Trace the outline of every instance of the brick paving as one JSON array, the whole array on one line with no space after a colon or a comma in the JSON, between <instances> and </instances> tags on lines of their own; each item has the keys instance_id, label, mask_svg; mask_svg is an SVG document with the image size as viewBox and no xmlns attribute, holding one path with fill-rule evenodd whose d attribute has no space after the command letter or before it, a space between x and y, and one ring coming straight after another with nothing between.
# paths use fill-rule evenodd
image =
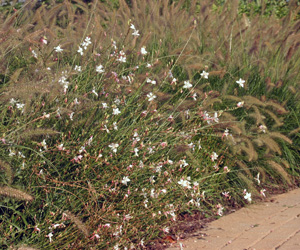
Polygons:
<instances>
[{"instance_id":1,"label":"brick paving","mask_svg":"<svg viewBox=\"0 0 300 250\"><path fill-rule=\"evenodd\" d=\"M214 250L220 249L227 250L300 250L300 188L286 193L272 197L272 201L250 205L235 212L210 223L202 230L196 233L190 238L175 243L166 250L176 250L180 249L187 250L209 249ZM180 243L182 244L180 248Z\"/></svg>"}]
</instances>

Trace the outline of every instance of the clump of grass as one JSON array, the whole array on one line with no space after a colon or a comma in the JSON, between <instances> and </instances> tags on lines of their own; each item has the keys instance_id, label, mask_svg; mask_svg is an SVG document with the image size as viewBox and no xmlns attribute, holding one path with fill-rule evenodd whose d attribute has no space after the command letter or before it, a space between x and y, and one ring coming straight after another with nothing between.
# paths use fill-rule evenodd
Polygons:
<instances>
[{"instance_id":1,"label":"clump of grass","mask_svg":"<svg viewBox=\"0 0 300 250\"><path fill-rule=\"evenodd\" d=\"M133 1L131 6L121 0L117 9L98 1L88 5L80 1L57 3L49 0L49 5L36 6L31 2L15 13L3 14L1 32L1 72L5 77L1 87L0 156L14 168L14 179L9 172L10 168L3 166L10 183L30 189L30 204L20 204L13 199L5 199L5 213L19 216L5 216L0 230L7 238L7 246L25 241L48 249L113 248L142 248L172 232L172 225L181 213L198 211L205 216L220 216L231 200L239 204L245 204L248 191L260 198L262 187L272 181L282 184L293 185L292 174L300 173L297 161L299 115L296 108L300 105L289 91L300 87L288 79L297 78L298 51L295 36L297 29L292 19L280 20L271 17L269 23L259 17L246 17L237 15L238 1L227 3L221 10L215 10L210 1L203 1L196 9L197 1L191 1L191 8L183 9L180 4L163 1ZM1 193L11 198L26 197L22 191L3 186ZM217 20L212 11L220 11L222 20ZM280 30L286 40L279 37L273 30ZM259 37L264 31L267 35L261 43ZM286 54L292 45L294 52ZM17 225L11 229L8 225ZM74 224L81 233L74 229Z\"/></svg>"}]
</instances>

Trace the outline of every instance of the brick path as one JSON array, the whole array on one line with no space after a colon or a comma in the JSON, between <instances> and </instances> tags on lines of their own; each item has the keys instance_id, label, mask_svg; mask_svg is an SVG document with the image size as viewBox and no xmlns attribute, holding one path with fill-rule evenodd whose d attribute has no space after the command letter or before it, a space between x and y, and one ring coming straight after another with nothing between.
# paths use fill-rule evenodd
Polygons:
<instances>
[{"instance_id":1,"label":"brick path","mask_svg":"<svg viewBox=\"0 0 300 250\"><path fill-rule=\"evenodd\" d=\"M206 228L195 234L190 238L180 241L166 250L176 250L180 249L187 250L209 249L214 250L220 249L225 250L269 250L273 249L280 250L300 250L300 188L287 193L272 197L272 202L267 202L248 206L208 224ZM184 244L181 249L179 243Z\"/></svg>"}]
</instances>

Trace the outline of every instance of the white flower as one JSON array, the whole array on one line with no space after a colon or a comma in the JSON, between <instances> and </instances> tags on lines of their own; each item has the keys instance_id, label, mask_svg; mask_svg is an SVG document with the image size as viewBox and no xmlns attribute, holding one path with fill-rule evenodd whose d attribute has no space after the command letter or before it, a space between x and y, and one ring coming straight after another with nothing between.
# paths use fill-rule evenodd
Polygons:
<instances>
[{"instance_id":1,"label":"white flower","mask_svg":"<svg viewBox=\"0 0 300 250\"><path fill-rule=\"evenodd\" d=\"M50 114L47 114L45 111L43 114L44 119L45 118L50 118Z\"/></svg>"},{"instance_id":2,"label":"white flower","mask_svg":"<svg viewBox=\"0 0 300 250\"><path fill-rule=\"evenodd\" d=\"M139 149L138 148L134 148L135 156L139 156L138 153Z\"/></svg>"},{"instance_id":3,"label":"white flower","mask_svg":"<svg viewBox=\"0 0 300 250\"><path fill-rule=\"evenodd\" d=\"M266 132L267 127L264 125L260 125L259 128L263 133L267 133Z\"/></svg>"},{"instance_id":4,"label":"white flower","mask_svg":"<svg viewBox=\"0 0 300 250\"><path fill-rule=\"evenodd\" d=\"M121 103L120 99L118 98L117 97L114 101L115 104L118 105Z\"/></svg>"},{"instance_id":5,"label":"white flower","mask_svg":"<svg viewBox=\"0 0 300 250\"><path fill-rule=\"evenodd\" d=\"M112 40L112 46L113 46L115 50L117 49L116 42L117 41ZM99 55L100 57L100 54Z\"/></svg>"},{"instance_id":6,"label":"white flower","mask_svg":"<svg viewBox=\"0 0 300 250\"><path fill-rule=\"evenodd\" d=\"M45 237L48 237L50 242L52 242L53 233L51 232Z\"/></svg>"},{"instance_id":7,"label":"white flower","mask_svg":"<svg viewBox=\"0 0 300 250\"><path fill-rule=\"evenodd\" d=\"M212 161L215 161L218 157L219 156L215 153L217 152L213 152L211 156Z\"/></svg>"},{"instance_id":8,"label":"white flower","mask_svg":"<svg viewBox=\"0 0 300 250\"><path fill-rule=\"evenodd\" d=\"M100 239L100 236L97 234L95 234L90 238L92 239L96 238L94 239Z\"/></svg>"},{"instance_id":9,"label":"white flower","mask_svg":"<svg viewBox=\"0 0 300 250\"><path fill-rule=\"evenodd\" d=\"M45 139L41 142L41 146L43 146L46 151L47 149L47 144L45 140Z\"/></svg>"},{"instance_id":10,"label":"white flower","mask_svg":"<svg viewBox=\"0 0 300 250\"><path fill-rule=\"evenodd\" d=\"M96 95L98 98L98 94L95 89L95 88L93 88L92 93Z\"/></svg>"},{"instance_id":11,"label":"white flower","mask_svg":"<svg viewBox=\"0 0 300 250\"><path fill-rule=\"evenodd\" d=\"M115 121L113 124L114 130L118 130L117 123Z\"/></svg>"},{"instance_id":12,"label":"white flower","mask_svg":"<svg viewBox=\"0 0 300 250\"><path fill-rule=\"evenodd\" d=\"M182 185L182 186L187 188L190 189L191 187L191 183L187 180L182 179L177 183L181 185Z\"/></svg>"},{"instance_id":13,"label":"white flower","mask_svg":"<svg viewBox=\"0 0 300 250\"><path fill-rule=\"evenodd\" d=\"M124 176L121 182L123 184L127 186L127 183L131 181L130 180L128 176Z\"/></svg>"},{"instance_id":14,"label":"white flower","mask_svg":"<svg viewBox=\"0 0 300 250\"><path fill-rule=\"evenodd\" d=\"M204 71L200 74L203 78L208 79L209 73Z\"/></svg>"},{"instance_id":15,"label":"white flower","mask_svg":"<svg viewBox=\"0 0 300 250\"><path fill-rule=\"evenodd\" d=\"M188 89L192 87L192 84L188 81L184 81L184 86L183 87L184 89Z\"/></svg>"},{"instance_id":16,"label":"white flower","mask_svg":"<svg viewBox=\"0 0 300 250\"><path fill-rule=\"evenodd\" d=\"M131 34L134 36L139 36L140 34L139 35L139 30L133 30L135 31Z\"/></svg>"},{"instance_id":17,"label":"white flower","mask_svg":"<svg viewBox=\"0 0 300 250\"><path fill-rule=\"evenodd\" d=\"M13 98L11 98L10 101L10 102L13 106L17 101Z\"/></svg>"},{"instance_id":18,"label":"white flower","mask_svg":"<svg viewBox=\"0 0 300 250\"><path fill-rule=\"evenodd\" d=\"M63 228L66 226L62 223L58 224L59 223L52 225L53 230L54 229L59 228Z\"/></svg>"},{"instance_id":19,"label":"white flower","mask_svg":"<svg viewBox=\"0 0 300 250\"><path fill-rule=\"evenodd\" d=\"M108 127L107 129L107 125L104 125L104 129L102 130L104 130L108 133L110 133Z\"/></svg>"},{"instance_id":20,"label":"white flower","mask_svg":"<svg viewBox=\"0 0 300 250\"><path fill-rule=\"evenodd\" d=\"M260 174L259 171L256 178L254 178L258 183L258 185L260 185L260 181L259 176L260 178Z\"/></svg>"},{"instance_id":21,"label":"white flower","mask_svg":"<svg viewBox=\"0 0 300 250\"><path fill-rule=\"evenodd\" d=\"M140 244L143 248L144 246L144 239L143 239L140 241Z\"/></svg>"},{"instance_id":22,"label":"white flower","mask_svg":"<svg viewBox=\"0 0 300 250\"><path fill-rule=\"evenodd\" d=\"M73 103L75 104L73 105L77 105L81 103L80 102L79 103L78 98L75 98Z\"/></svg>"},{"instance_id":23,"label":"white flower","mask_svg":"<svg viewBox=\"0 0 300 250\"><path fill-rule=\"evenodd\" d=\"M74 70L80 72L82 71L81 66L75 65Z\"/></svg>"},{"instance_id":24,"label":"white flower","mask_svg":"<svg viewBox=\"0 0 300 250\"><path fill-rule=\"evenodd\" d=\"M183 250L183 243L179 243L180 249L181 250Z\"/></svg>"},{"instance_id":25,"label":"white flower","mask_svg":"<svg viewBox=\"0 0 300 250\"><path fill-rule=\"evenodd\" d=\"M82 45L85 51L87 49L87 45L88 47L91 43L91 41L90 37L86 37L84 41L84 42L81 43L81 47Z\"/></svg>"},{"instance_id":26,"label":"white flower","mask_svg":"<svg viewBox=\"0 0 300 250\"><path fill-rule=\"evenodd\" d=\"M140 141L140 138L137 132L135 132L133 136L134 137L133 140Z\"/></svg>"},{"instance_id":27,"label":"white flower","mask_svg":"<svg viewBox=\"0 0 300 250\"><path fill-rule=\"evenodd\" d=\"M223 137L226 136L226 138L229 134L229 130L226 128L223 134Z\"/></svg>"},{"instance_id":28,"label":"white flower","mask_svg":"<svg viewBox=\"0 0 300 250\"><path fill-rule=\"evenodd\" d=\"M223 211L224 209L221 204L218 204L217 207L218 208L217 215L222 216L223 215Z\"/></svg>"},{"instance_id":29,"label":"white flower","mask_svg":"<svg viewBox=\"0 0 300 250\"><path fill-rule=\"evenodd\" d=\"M107 103L102 103L102 105L104 109L108 108L108 107Z\"/></svg>"},{"instance_id":30,"label":"white flower","mask_svg":"<svg viewBox=\"0 0 300 250\"><path fill-rule=\"evenodd\" d=\"M216 111L214 114L214 117L212 117L212 120L217 123L219 122L218 115L218 114Z\"/></svg>"},{"instance_id":31,"label":"white flower","mask_svg":"<svg viewBox=\"0 0 300 250\"><path fill-rule=\"evenodd\" d=\"M126 62L126 56L121 56L116 60L124 63Z\"/></svg>"},{"instance_id":32,"label":"white flower","mask_svg":"<svg viewBox=\"0 0 300 250\"><path fill-rule=\"evenodd\" d=\"M146 96L150 99L148 99L149 102L153 101L156 97L156 95L155 95L151 92Z\"/></svg>"},{"instance_id":33,"label":"white flower","mask_svg":"<svg viewBox=\"0 0 300 250\"><path fill-rule=\"evenodd\" d=\"M260 194L265 197L266 197L265 193L266 191L267 190L264 189L260 190Z\"/></svg>"},{"instance_id":34,"label":"white flower","mask_svg":"<svg viewBox=\"0 0 300 250\"><path fill-rule=\"evenodd\" d=\"M198 148L199 150L202 149L201 142L201 138L198 142Z\"/></svg>"},{"instance_id":35,"label":"white flower","mask_svg":"<svg viewBox=\"0 0 300 250\"><path fill-rule=\"evenodd\" d=\"M149 154L153 154L154 152L153 148L152 147L148 147Z\"/></svg>"},{"instance_id":36,"label":"white flower","mask_svg":"<svg viewBox=\"0 0 300 250\"><path fill-rule=\"evenodd\" d=\"M124 220L129 220L133 218L130 214L128 214L124 216Z\"/></svg>"},{"instance_id":37,"label":"white flower","mask_svg":"<svg viewBox=\"0 0 300 250\"><path fill-rule=\"evenodd\" d=\"M48 44L48 41L46 40L47 38L46 37L42 37L41 40L42 43L46 45Z\"/></svg>"},{"instance_id":38,"label":"white flower","mask_svg":"<svg viewBox=\"0 0 300 250\"><path fill-rule=\"evenodd\" d=\"M141 51L140 51L142 55L146 55L147 53L147 52L145 48L145 47L144 45L141 49Z\"/></svg>"},{"instance_id":39,"label":"white flower","mask_svg":"<svg viewBox=\"0 0 300 250\"><path fill-rule=\"evenodd\" d=\"M197 98L197 94L195 92L192 96L192 97L196 102Z\"/></svg>"},{"instance_id":40,"label":"white flower","mask_svg":"<svg viewBox=\"0 0 300 250\"><path fill-rule=\"evenodd\" d=\"M18 153L19 157L26 158L24 154L23 153L19 151Z\"/></svg>"},{"instance_id":41,"label":"white flower","mask_svg":"<svg viewBox=\"0 0 300 250\"><path fill-rule=\"evenodd\" d=\"M33 50L31 51L34 57L37 58L38 57L37 53Z\"/></svg>"},{"instance_id":42,"label":"white flower","mask_svg":"<svg viewBox=\"0 0 300 250\"><path fill-rule=\"evenodd\" d=\"M167 163L171 165L173 164L173 161L171 160L167 160Z\"/></svg>"},{"instance_id":43,"label":"white flower","mask_svg":"<svg viewBox=\"0 0 300 250\"><path fill-rule=\"evenodd\" d=\"M85 41L87 44L91 44L91 38L89 37L87 37L86 36Z\"/></svg>"},{"instance_id":44,"label":"white flower","mask_svg":"<svg viewBox=\"0 0 300 250\"><path fill-rule=\"evenodd\" d=\"M82 57L83 54L83 50L79 45L79 49L77 51Z\"/></svg>"},{"instance_id":45,"label":"white flower","mask_svg":"<svg viewBox=\"0 0 300 250\"><path fill-rule=\"evenodd\" d=\"M109 145L109 146L114 153L118 152L117 151L118 146L119 148L119 144L113 143Z\"/></svg>"},{"instance_id":46,"label":"white flower","mask_svg":"<svg viewBox=\"0 0 300 250\"><path fill-rule=\"evenodd\" d=\"M188 143L188 147L192 149L194 152L195 146L193 142L192 141L189 145Z\"/></svg>"},{"instance_id":47,"label":"white flower","mask_svg":"<svg viewBox=\"0 0 300 250\"><path fill-rule=\"evenodd\" d=\"M136 30L135 26L133 25L135 24L131 24L130 29Z\"/></svg>"},{"instance_id":48,"label":"white flower","mask_svg":"<svg viewBox=\"0 0 300 250\"><path fill-rule=\"evenodd\" d=\"M54 47L54 50L59 53L63 51L63 50L60 46L59 44L57 47Z\"/></svg>"},{"instance_id":49,"label":"white flower","mask_svg":"<svg viewBox=\"0 0 300 250\"><path fill-rule=\"evenodd\" d=\"M244 199L245 199L249 202L253 201L252 200L251 197L251 193L246 192L245 197L244 195Z\"/></svg>"},{"instance_id":50,"label":"white flower","mask_svg":"<svg viewBox=\"0 0 300 250\"><path fill-rule=\"evenodd\" d=\"M244 87L245 80L244 80L240 78L237 82L236 80L237 85L238 83L240 87Z\"/></svg>"},{"instance_id":51,"label":"white flower","mask_svg":"<svg viewBox=\"0 0 300 250\"><path fill-rule=\"evenodd\" d=\"M100 63L100 65L96 67L96 72L100 73L104 73L105 71L104 72L104 68Z\"/></svg>"},{"instance_id":52,"label":"white flower","mask_svg":"<svg viewBox=\"0 0 300 250\"><path fill-rule=\"evenodd\" d=\"M159 192L166 194L167 192L167 190L165 189L163 189Z\"/></svg>"},{"instance_id":53,"label":"white flower","mask_svg":"<svg viewBox=\"0 0 300 250\"><path fill-rule=\"evenodd\" d=\"M18 103L16 105L19 110L23 110L23 109L25 105L26 104Z\"/></svg>"},{"instance_id":54,"label":"white flower","mask_svg":"<svg viewBox=\"0 0 300 250\"><path fill-rule=\"evenodd\" d=\"M65 147L63 147L63 144L61 144L57 146L58 150L65 150Z\"/></svg>"},{"instance_id":55,"label":"white flower","mask_svg":"<svg viewBox=\"0 0 300 250\"><path fill-rule=\"evenodd\" d=\"M185 160L186 159L182 159L181 161L180 159L180 168L183 167L185 167L189 165Z\"/></svg>"},{"instance_id":56,"label":"white flower","mask_svg":"<svg viewBox=\"0 0 300 250\"><path fill-rule=\"evenodd\" d=\"M119 108L115 108L114 110L113 108L113 115L117 115L121 113L119 110Z\"/></svg>"},{"instance_id":57,"label":"white flower","mask_svg":"<svg viewBox=\"0 0 300 250\"><path fill-rule=\"evenodd\" d=\"M240 102L238 102L237 105L237 107L243 107L244 103L244 101Z\"/></svg>"}]
</instances>

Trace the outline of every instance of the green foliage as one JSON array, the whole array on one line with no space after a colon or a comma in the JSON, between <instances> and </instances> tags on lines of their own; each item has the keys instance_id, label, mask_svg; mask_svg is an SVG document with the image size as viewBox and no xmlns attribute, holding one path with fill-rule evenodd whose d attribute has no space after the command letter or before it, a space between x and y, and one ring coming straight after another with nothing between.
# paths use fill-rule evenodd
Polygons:
<instances>
[{"instance_id":1,"label":"green foliage","mask_svg":"<svg viewBox=\"0 0 300 250\"><path fill-rule=\"evenodd\" d=\"M251 192L254 198L263 197L264 187L268 196L270 184L286 187L294 184L294 178L299 176L300 125L299 70L299 23L295 20L296 10L289 7L287 16L281 20L271 15L268 19L253 14L241 16L237 10L245 12L237 1L214 2L202 0L201 5L196 1L119 1L98 1L87 3L80 1L50 1L40 6L28 1L19 11L1 13L0 95L1 117L0 128L1 214L3 219L0 225L1 243L6 248L24 244L46 249L64 249L129 247L142 248L144 244L150 247L156 239L175 232L172 225L181 213L198 211L205 216L222 216L222 209L234 202L242 206L245 202L243 191ZM217 18L213 11L221 13ZM139 36L133 35L138 30Z\"/></svg>"}]
</instances>

